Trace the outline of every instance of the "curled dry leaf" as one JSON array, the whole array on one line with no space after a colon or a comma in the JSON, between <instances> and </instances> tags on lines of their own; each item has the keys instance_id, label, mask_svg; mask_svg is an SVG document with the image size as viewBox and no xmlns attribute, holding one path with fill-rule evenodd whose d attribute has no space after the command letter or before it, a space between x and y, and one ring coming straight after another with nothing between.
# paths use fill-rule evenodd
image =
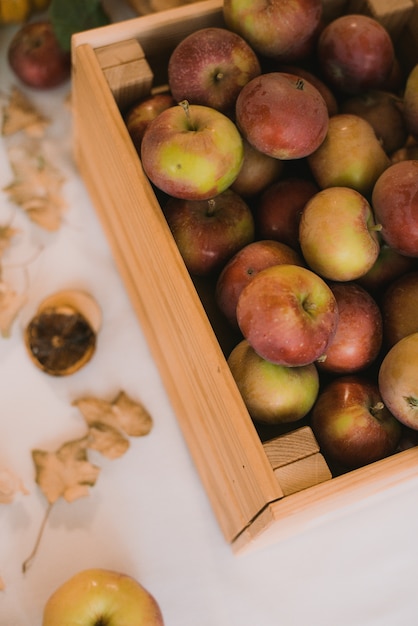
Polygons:
<instances>
[{"instance_id":1,"label":"curled dry leaf","mask_svg":"<svg viewBox=\"0 0 418 626\"><path fill-rule=\"evenodd\" d=\"M67 205L61 193L65 179L59 170L52 165L44 156L38 145L31 148L20 146L10 147L8 151L9 160L14 174L14 180L3 189L8 195L10 200L24 210L30 219L41 227L49 231L57 231L61 225L62 215Z\"/></svg>"},{"instance_id":2,"label":"curled dry leaf","mask_svg":"<svg viewBox=\"0 0 418 626\"><path fill-rule=\"evenodd\" d=\"M152 427L152 418L148 412L142 404L131 399L125 392L121 391L111 403L94 397L86 397L76 400L73 404L79 408L89 428L89 447L98 451L108 458L116 458L122 455L129 448L129 441L127 437L137 437L147 435Z\"/></svg>"},{"instance_id":3,"label":"curled dry leaf","mask_svg":"<svg viewBox=\"0 0 418 626\"><path fill-rule=\"evenodd\" d=\"M25 294L18 293L11 287L4 282L0 281L0 333L3 338L6 338L10 336L12 326L19 312L26 301L27 298Z\"/></svg>"},{"instance_id":4,"label":"curled dry leaf","mask_svg":"<svg viewBox=\"0 0 418 626\"><path fill-rule=\"evenodd\" d=\"M43 137L46 128L49 124L50 120L41 114L29 99L16 87L12 87L10 95L7 104L3 107L2 116L2 125L1 132L3 136L9 136L23 130L29 137Z\"/></svg>"},{"instance_id":5,"label":"curled dry leaf","mask_svg":"<svg viewBox=\"0 0 418 626\"><path fill-rule=\"evenodd\" d=\"M88 495L90 487L94 486L101 469L89 462L87 454L88 446L87 436L79 439L66 442L55 452L49 452L37 449L31 451L36 470L36 481L50 504L54 504L61 496L68 502Z\"/></svg>"},{"instance_id":6,"label":"curled dry leaf","mask_svg":"<svg viewBox=\"0 0 418 626\"><path fill-rule=\"evenodd\" d=\"M0 468L0 504L7 504L12 503L18 493L25 495L29 493L23 484L20 478L13 472L7 468Z\"/></svg>"}]
</instances>

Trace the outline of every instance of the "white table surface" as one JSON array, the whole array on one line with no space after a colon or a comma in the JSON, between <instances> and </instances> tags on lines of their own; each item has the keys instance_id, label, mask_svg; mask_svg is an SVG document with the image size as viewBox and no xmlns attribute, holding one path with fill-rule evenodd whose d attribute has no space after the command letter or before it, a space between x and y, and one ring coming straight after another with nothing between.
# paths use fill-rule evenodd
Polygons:
<instances>
[{"instance_id":1,"label":"white table surface","mask_svg":"<svg viewBox=\"0 0 418 626\"><path fill-rule=\"evenodd\" d=\"M43 140L45 148L67 177L62 193L69 206L61 229L51 234L36 226L0 192L0 227L11 221L21 232L3 260L3 279L27 291L28 301L14 324L10 338L0 340L0 467L7 467L20 476L30 493L0 507L0 575L6 586L0 594L0 626L41 626L43 605L54 589L73 574L88 567L105 567L129 573L142 582L159 601L167 626L415 626L418 622L418 477L358 506L347 507L341 515L325 518L297 536L243 556L234 556L223 537L188 452L156 368L116 268L92 204L72 159L70 111L64 102L71 84L46 92L23 90L52 121ZM150 435L131 441L131 449L120 460L106 461L98 455L92 458L103 469L89 496L69 504L60 499L53 509L35 560L24 575L20 566L31 551L47 504L35 481L30 449L55 450L61 444L84 433L82 419L71 401L88 393L110 401L120 389L144 403L155 420ZM103 312L103 325L98 338L97 351L91 362L77 373L65 378L53 378L38 370L27 357L22 338L23 326L44 296L66 288L84 288L98 300ZM6 49L15 27L0 28L0 88L4 95L16 81L6 63ZM0 139L0 189L12 181L6 149L9 143L23 138Z\"/></svg>"}]
</instances>

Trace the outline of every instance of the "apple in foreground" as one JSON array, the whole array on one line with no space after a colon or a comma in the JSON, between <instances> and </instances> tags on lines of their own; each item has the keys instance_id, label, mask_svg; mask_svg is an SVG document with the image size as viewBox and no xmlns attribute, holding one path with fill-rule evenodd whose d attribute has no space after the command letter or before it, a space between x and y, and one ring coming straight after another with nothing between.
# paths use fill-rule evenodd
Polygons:
<instances>
[{"instance_id":1,"label":"apple in foreground","mask_svg":"<svg viewBox=\"0 0 418 626\"><path fill-rule=\"evenodd\" d=\"M42 626L72 626L84 624L88 626L149 626L163 626L163 619L161 611L154 597L138 582L133 578L125 574L103 569L88 569L79 572L62 584L49 598L44 608Z\"/></svg>"},{"instance_id":2,"label":"apple in foreground","mask_svg":"<svg viewBox=\"0 0 418 626\"><path fill-rule=\"evenodd\" d=\"M378 384L384 403L395 417L407 427L418 430L418 331L405 337L399 341L388 351L381 364L378 375Z\"/></svg>"},{"instance_id":3,"label":"apple in foreground","mask_svg":"<svg viewBox=\"0 0 418 626\"><path fill-rule=\"evenodd\" d=\"M339 318L336 333L318 366L323 371L339 374L350 374L365 369L373 363L379 354L382 345L383 327L381 311L376 301L364 288L354 282L332 283L330 286L338 304Z\"/></svg>"},{"instance_id":4,"label":"apple in foreground","mask_svg":"<svg viewBox=\"0 0 418 626\"><path fill-rule=\"evenodd\" d=\"M134 103L128 110L124 118L129 133L138 153L140 153L142 139L146 129L151 120L155 119L161 112L176 104L175 100L169 92L154 93Z\"/></svg>"},{"instance_id":5,"label":"apple in foreground","mask_svg":"<svg viewBox=\"0 0 418 626\"><path fill-rule=\"evenodd\" d=\"M168 84L174 98L177 102L187 100L192 104L207 105L227 114L233 112L238 94L244 85L250 80L261 73L261 68L257 55L247 42L238 34L224 28L214 27L207 27L195 31L180 41L171 54L168 63Z\"/></svg>"},{"instance_id":6,"label":"apple in foreground","mask_svg":"<svg viewBox=\"0 0 418 626\"><path fill-rule=\"evenodd\" d=\"M234 122L222 113L210 107L183 102L178 105L168 108L150 122L143 136L141 147L141 161L146 174L156 187L171 196L192 200L204 200L214 197L228 188L235 181L243 162L243 140Z\"/></svg>"},{"instance_id":7,"label":"apple in foreground","mask_svg":"<svg viewBox=\"0 0 418 626\"><path fill-rule=\"evenodd\" d=\"M387 457L396 451L402 432L400 423L385 406L377 385L362 376L355 375L338 377L326 385L320 392L313 408L311 416L311 426L322 452L329 463L333 463L344 469L354 469Z\"/></svg>"},{"instance_id":8,"label":"apple in foreground","mask_svg":"<svg viewBox=\"0 0 418 626\"><path fill-rule=\"evenodd\" d=\"M319 378L315 363L299 367L288 367L272 363L259 356L244 338L231 352L227 360L229 367L249 413L254 420L272 425L291 423L302 419L311 409L317 397L319 389Z\"/></svg>"},{"instance_id":9,"label":"apple in foreground","mask_svg":"<svg viewBox=\"0 0 418 626\"><path fill-rule=\"evenodd\" d=\"M377 221L381 224L381 235L386 242L399 253L407 256L418 257L418 160L408 160L394 163L381 174L377 180L373 189L371 201Z\"/></svg>"},{"instance_id":10,"label":"apple in foreground","mask_svg":"<svg viewBox=\"0 0 418 626\"><path fill-rule=\"evenodd\" d=\"M383 294L381 301L381 306L384 328L384 339L386 348L390 348L407 335L418 332L418 271L411 271L399 277L389 285Z\"/></svg>"},{"instance_id":11,"label":"apple in foreground","mask_svg":"<svg viewBox=\"0 0 418 626\"><path fill-rule=\"evenodd\" d=\"M186 200L170 197L162 209L173 236L187 269L192 275L203 276L213 274L222 268L236 252L254 240L254 222L252 213L247 203L237 194L229 189L206 201Z\"/></svg>"},{"instance_id":12,"label":"apple in foreground","mask_svg":"<svg viewBox=\"0 0 418 626\"><path fill-rule=\"evenodd\" d=\"M318 0L260 0L243 2L239 0L225 0L223 4L223 14L226 25L231 30L240 34L253 47L255 51L263 56L286 60L290 58L295 61L295 51L304 50L303 44L310 41L312 37L317 31L322 15L322 2Z\"/></svg>"},{"instance_id":13,"label":"apple in foreground","mask_svg":"<svg viewBox=\"0 0 418 626\"><path fill-rule=\"evenodd\" d=\"M390 166L391 162L378 139L372 126L367 120L357 115L346 113L339 113L330 118L326 137L318 149L308 156L308 163L311 171L319 187L344 186L350 187L368 197L371 192L376 181L383 171Z\"/></svg>"},{"instance_id":14,"label":"apple in foreground","mask_svg":"<svg viewBox=\"0 0 418 626\"><path fill-rule=\"evenodd\" d=\"M329 117L326 103L317 88L307 81L296 75L283 72L269 72L256 77L247 83L239 93L236 103L236 124L247 141L261 152L283 160L300 159L309 155L319 147L327 134Z\"/></svg>"},{"instance_id":15,"label":"apple in foreground","mask_svg":"<svg viewBox=\"0 0 418 626\"><path fill-rule=\"evenodd\" d=\"M327 83L331 86L345 93L358 93L367 89L378 89L383 86L391 74L395 56L393 44L389 34L382 24L372 17L355 13L341 16L331 21L321 32L317 46L317 52L320 68Z\"/></svg>"},{"instance_id":16,"label":"apple in foreground","mask_svg":"<svg viewBox=\"0 0 418 626\"><path fill-rule=\"evenodd\" d=\"M309 267L326 279L337 281L350 281L355 280L367 272L374 264L379 254L380 249L373 212L369 203L363 195L348 187L329 187L315 194L306 204L301 217L299 228L299 237L302 253Z\"/></svg>"},{"instance_id":17,"label":"apple in foreground","mask_svg":"<svg viewBox=\"0 0 418 626\"><path fill-rule=\"evenodd\" d=\"M289 264L304 265L304 261L298 252L286 244L272 240L256 240L240 249L227 263L223 268L217 280L215 294L217 305L232 326L237 327L236 309L239 296L244 287L263 269L277 264Z\"/></svg>"},{"instance_id":18,"label":"apple in foreground","mask_svg":"<svg viewBox=\"0 0 418 626\"><path fill-rule=\"evenodd\" d=\"M338 310L335 298L331 290L322 278L310 270L297 265L283 264L267 268L259 272L242 291L239 297L236 310L238 324L244 337L260 356L277 364L291 366L302 366L317 361L326 351L336 331L338 320Z\"/></svg>"},{"instance_id":19,"label":"apple in foreground","mask_svg":"<svg viewBox=\"0 0 418 626\"><path fill-rule=\"evenodd\" d=\"M48 89L60 85L69 79L71 70L70 53L62 49L59 44L49 20L40 20L33 22L29 22L20 27L11 40L7 51L9 64L16 76L27 86L39 89Z\"/></svg>"}]
</instances>

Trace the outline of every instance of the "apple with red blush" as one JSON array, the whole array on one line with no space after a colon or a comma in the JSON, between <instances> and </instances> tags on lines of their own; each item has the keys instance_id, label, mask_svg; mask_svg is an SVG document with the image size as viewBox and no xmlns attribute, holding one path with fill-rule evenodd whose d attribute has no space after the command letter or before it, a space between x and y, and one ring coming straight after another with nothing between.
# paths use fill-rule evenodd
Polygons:
<instances>
[{"instance_id":1,"label":"apple with red blush","mask_svg":"<svg viewBox=\"0 0 418 626\"><path fill-rule=\"evenodd\" d=\"M369 271L358 279L358 283L373 295L378 297L391 282L407 272L412 270L418 266L414 258L402 255L381 240L379 253L376 261Z\"/></svg>"},{"instance_id":2,"label":"apple with red blush","mask_svg":"<svg viewBox=\"0 0 418 626\"><path fill-rule=\"evenodd\" d=\"M19 28L10 41L7 52L8 63L15 74L26 86L38 89L49 89L60 85L70 79L71 63L70 52L63 49L60 45L56 36L51 22L45 19L26 23Z\"/></svg>"},{"instance_id":3,"label":"apple with red blush","mask_svg":"<svg viewBox=\"0 0 418 626\"><path fill-rule=\"evenodd\" d=\"M310 154L319 147L327 134L329 117L327 106L320 92L309 82L295 75L282 72L269 72L256 77L247 83L240 92L237 98L235 112L237 125L245 139L259 151L283 160L300 159Z\"/></svg>"},{"instance_id":4,"label":"apple with red blush","mask_svg":"<svg viewBox=\"0 0 418 626\"><path fill-rule=\"evenodd\" d=\"M312 180L291 176L278 180L267 187L256 201L254 208L254 215L257 237L264 239L272 239L283 242L299 251L299 225L303 209L308 201L320 190Z\"/></svg>"},{"instance_id":5,"label":"apple with red blush","mask_svg":"<svg viewBox=\"0 0 418 626\"><path fill-rule=\"evenodd\" d=\"M225 191L235 180L242 166L244 153L242 137L234 122L224 114L211 107L190 104L185 101L162 112L148 124L141 142L141 159L144 170L150 180L156 187L170 196L191 200L207 200Z\"/></svg>"},{"instance_id":6,"label":"apple with red blush","mask_svg":"<svg viewBox=\"0 0 418 626\"><path fill-rule=\"evenodd\" d=\"M382 344L383 327L381 310L373 297L363 288L354 282L330 283L331 289L337 302L339 317L336 332L323 357L317 364L321 371L342 375L356 373L369 367L375 362L380 352Z\"/></svg>"},{"instance_id":7,"label":"apple with red blush","mask_svg":"<svg viewBox=\"0 0 418 626\"><path fill-rule=\"evenodd\" d=\"M388 245L404 256L418 257L418 160L406 160L393 164L382 173L374 185L371 201L376 218L381 225L381 235Z\"/></svg>"},{"instance_id":8,"label":"apple with red blush","mask_svg":"<svg viewBox=\"0 0 418 626\"><path fill-rule=\"evenodd\" d=\"M323 97L327 106L329 116L331 117L339 112L339 103L334 93L330 88L316 73L298 65L281 65L278 69L282 72L290 73L298 76L310 82L315 87L316 87Z\"/></svg>"},{"instance_id":9,"label":"apple with red blush","mask_svg":"<svg viewBox=\"0 0 418 626\"><path fill-rule=\"evenodd\" d=\"M311 409L317 397L319 389L319 376L314 363L298 367L289 367L275 364L260 357L245 338L233 348L227 360L229 367L249 413L253 420L270 425L286 424L298 421L307 415Z\"/></svg>"},{"instance_id":10,"label":"apple with red blush","mask_svg":"<svg viewBox=\"0 0 418 626\"><path fill-rule=\"evenodd\" d=\"M348 187L329 187L318 192L307 203L302 213L299 228L299 238L301 250L307 265L314 271L326 279L334 281L353 281L365 274L375 263L380 251L379 239L376 231L378 227L375 222L371 205L363 195Z\"/></svg>"},{"instance_id":11,"label":"apple with red blush","mask_svg":"<svg viewBox=\"0 0 418 626\"><path fill-rule=\"evenodd\" d=\"M410 428L418 431L418 331L399 340L386 354L381 364L378 374L378 384L383 401L390 411L401 423Z\"/></svg>"},{"instance_id":12,"label":"apple with red blush","mask_svg":"<svg viewBox=\"0 0 418 626\"><path fill-rule=\"evenodd\" d=\"M239 0L225 0L223 4L223 16L228 29L239 34L250 44L257 54L267 57L286 60L290 59L294 60L305 53L305 44L309 44L320 26L322 15L322 0L258 0L251 2L243 2Z\"/></svg>"},{"instance_id":13,"label":"apple with red blush","mask_svg":"<svg viewBox=\"0 0 418 626\"><path fill-rule=\"evenodd\" d=\"M339 376L327 384L320 392L311 413L311 426L323 454L327 461L343 470L352 470L377 461L395 453L401 436L401 425L386 406L376 383L361 375Z\"/></svg>"},{"instance_id":14,"label":"apple with red blush","mask_svg":"<svg viewBox=\"0 0 418 626\"><path fill-rule=\"evenodd\" d=\"M206 200L188 200L172 197L167 200L163 207L163 211L169 227L185 264L191 275L206 276L219 271L236 252L254 240L254 222L251 210L246 202L237 194L229 188L213 198Z\"/></svg>"},{"instance_id":15,"label":"apple with red blush","mask_svg":"<svg viewBox=\"0 0 418 626\"><path fill-rule=\"evenodd\" d=\"M232 183L231 188L244 198L252 198L263 192L266 188L280 177L284 169L284 162L259 151L244 139L243 141L244 151L244 156L242 166L235 181Z\"/></svg>"},{"instance_id":16,"label":"apple with red blush","mask_svg":"<svg viewBox=\"0 0 418 626\"><path fill-rule=\"evenodd\" d=\"M238 300L236 311L238 324L243 336L260 356L274 363L291 367L305 365L317 361L326 351L336 331L338 319L338 307L332 291L323 279L315 273L302 266L287 264L273 266L260 271L242 290Z\"/></svg>"},{"instance_id":17,"label":"apple with red blush","mask_svg":"<svg viewBox=\"0 0 418 626\"><path fill-rule=\"evenodd\" d=\"M257 240L241 248L224 266L217 280L215 294L217 305L232 327L237 327L236 309L239 297L244 287L262 270L273 265L286 264L304 265L304 261L298 252L284 243L272 240Z\"/></svg>"},{"instance_id":18,"label":"apple with red blush","mask_svg":"<svg viewBox=\"0 0 418 626\"><path fill-rule=\"evenodd\" d=\"M174 98L177 102L187 100L191 103L209 106L227 114L233 113L236 99L243 86L253 78L261 73L260 63L256 54L249 44L238 34L224 28L216 27L200 28L187 36L178 43L169 57L168 68L168 84Z\"/></svg>"},{"instance_id":19,"label":"apple with red blush","mask_svg":"<svg viewBox=\"0 0 418 626\"><path fill-rule=\"evenodd\" d=\"M142 139L146 129L151 120L155 119L159 114L168 108L173 106L177 103L169 92L163 92L152 94L143 98L136 102L129 108L124 117L125 123L132 140L139 154L140 154Z\"/></svg>"},{"instance_id":20,"label":"apple with red blush","mask_svg":"<svg viewBox=\"0 0 418 626\"><path fill-rule=\"evenodd\" d=\"M383 25L371 16L359 14L348 14L336 18L325 26L320 35L317 46L317 56L320 69L325 81L333 88L343 93L356 94L368 89L379 89L383 87L391 74L395 59L395 53L393 43L390 35Z\"/></svg>"},{"instance_id":21,"label":"apple with red blush","mask_svg":"<svg viewBox=\"0 0 418 626\"><path fill-rule=\"evenodd\" d=\"M383 293L380 306L382 311L384 334L384 339L386 348L390 348L401 339L408 335L418 331L418 271L416 270L402 275L392 282Z\"/></svg>"}]
</instances>

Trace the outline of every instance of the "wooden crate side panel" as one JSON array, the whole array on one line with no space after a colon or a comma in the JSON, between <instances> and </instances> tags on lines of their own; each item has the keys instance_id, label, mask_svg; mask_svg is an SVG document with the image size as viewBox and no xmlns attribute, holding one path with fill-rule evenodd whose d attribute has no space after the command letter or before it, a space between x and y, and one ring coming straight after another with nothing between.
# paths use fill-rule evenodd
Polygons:
<instances>
[{"instance_id":1,"label":"wooden crate side panel","mask_svg":"<svg viewBox=\"0 0 418 626\"><path fill-rule=\"evenodd\" d=\"M159 368L191 452L226 537L230 542L268 502L283 496L223 355L149 183L145 176L121 116L102 73L94 52L87 44L76 49L73 82L75 138L78 144L74 147L77 162L91 192L135 308Z\"/></svg>"},{"instance_id":2,"label":"wooden crate side panel","mask_svg":"<svg viewBox=\"0 0 418 626\"><path fill-rule=\"evenodd\" d=\"M347 507L357 503L361 506L367 506L370 499L410 480L417 479L418 448L412 448L382 460L285 497L279 501L269 504L233 544L233 549L236 554L242 554L281 541L319 524L323 521L343 514Z\"/></svg>"}]
</instances>

